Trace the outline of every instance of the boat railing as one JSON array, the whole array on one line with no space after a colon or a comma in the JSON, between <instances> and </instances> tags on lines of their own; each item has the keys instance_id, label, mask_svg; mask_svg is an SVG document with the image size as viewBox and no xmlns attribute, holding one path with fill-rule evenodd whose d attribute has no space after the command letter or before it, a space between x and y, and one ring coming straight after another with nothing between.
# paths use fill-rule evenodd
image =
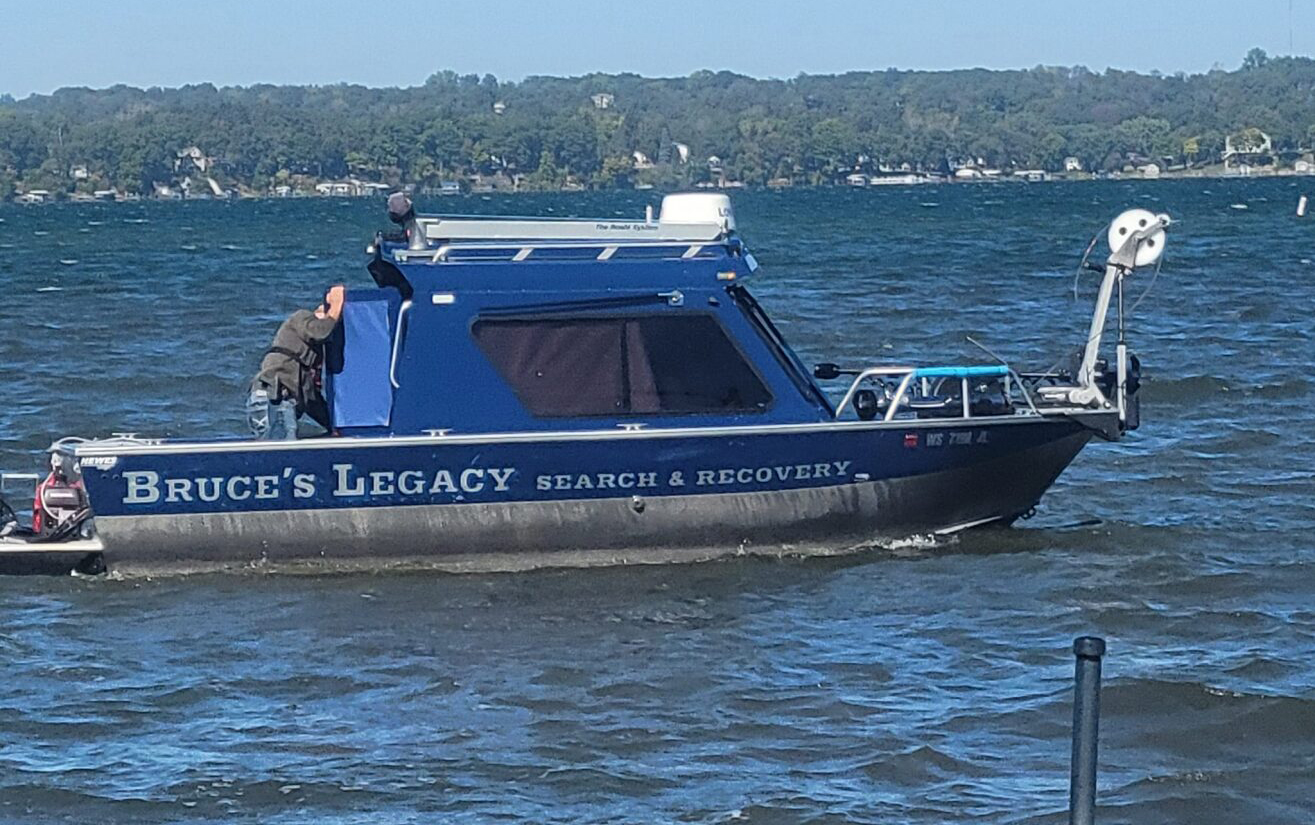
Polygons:
<instances>
[{"instance_id":1,"label":"boat railing","mask_svg":"<svg viewBox=\"0 0 1315 825\"><path fill-rule=\"evenodd\" d=\"M493 241L474 241L458 240L444 241L434 248L393 250L392 255L397 261L410 262L446 263L459 260L476 262L485 261L520 262L532 259L560 259L565 258L605 261L610 260L621 250L627 250L627 257L677 258L686 260L712 253L726 255L727 241L633 240L628 241L605 239L548 241L529 239L509 239Z\"/></svg>"},{"instance_id":2,"label":"boat railing","mask_svg":"<svg viewBox=\"0 0 1315 825\"><path fill-rule=\"evenodd\" d=\"M974 418L972 384L975 379L1000 380L1002 387L1001 396L1007 403L1011 396L1014 382L1014 373L1005 365L915 367L909 366L874 366L859 371L834 412L838 419L852 406L861 418L875 418L876 408L865 416L856 403L864 383L875 381L883 387L884 397L876 399L878 405L884 405L882 420L893 421L902 410L916 415L919 411L913 408L918 401L931 398L934 389L942 386L946 380L958 380L959 402L956 414L946 415L944 410L938 410L936 418Z\"/></svg>"},{"instance_id":3,"label":"boat railing","mask_svg":"<svg viewBox=\"0 0 1315 825\"><path fill-rule=\"evenodd\" d=\"M734 227L723 215L710 215L701 220L657 220L650 209L643 219L631 220L611 218L552 218L532 217L518 218L471 216L415 216L416 224L427 243L440 243L458 240L472 241L575 240L710 242L725 239Z\"/></svg>"},{"instance_id":4,"label":"boat railing","mask_svg":"<svg viewBox=\"0 0 1315 825\"><path fill-rule=\"evenodd\" d=\"M41 478L40 474L28 472L0 472L0 494L10 492L15 489L26 491L33 490Z\"/></svg>"}]
</instances>

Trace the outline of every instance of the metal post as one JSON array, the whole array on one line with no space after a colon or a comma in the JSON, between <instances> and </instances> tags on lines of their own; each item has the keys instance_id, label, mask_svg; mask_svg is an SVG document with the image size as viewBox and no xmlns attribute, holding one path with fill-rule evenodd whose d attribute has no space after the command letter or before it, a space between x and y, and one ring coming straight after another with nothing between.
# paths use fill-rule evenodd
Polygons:
<instances>
[{"instance_id":1,"label":"metal post","mask_svg":"<svg viewBox=\"0 0 1315 825\"><path fill-rule=\"evenodd\" d=\"M1070 796L1070 825L1094 825L1095 803L1101 661L1106 649L1105 641L1098 637L1079 637L1072 643L1075 656L1075 683L1073 737Z\"/></svg>"}]
</instances>

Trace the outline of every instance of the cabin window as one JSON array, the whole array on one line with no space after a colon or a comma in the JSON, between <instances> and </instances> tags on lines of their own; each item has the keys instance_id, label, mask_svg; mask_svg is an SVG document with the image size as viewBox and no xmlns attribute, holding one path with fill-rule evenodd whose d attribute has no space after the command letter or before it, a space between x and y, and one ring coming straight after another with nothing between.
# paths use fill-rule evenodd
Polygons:
<instances>
[{"instance_id":1,"label":"cabin window","mask_svg":"<svg viewBox=\"0 0 1315 825\"><path fill-rule=\"evenodd\" d=\"M770 392L712 315L670 315L633 317L538 318L477 321L472 330L478 345L532 414L539 417L563 417L632 414L755 412L765 409L771 401Z\"/></svg>"}]
</instances>

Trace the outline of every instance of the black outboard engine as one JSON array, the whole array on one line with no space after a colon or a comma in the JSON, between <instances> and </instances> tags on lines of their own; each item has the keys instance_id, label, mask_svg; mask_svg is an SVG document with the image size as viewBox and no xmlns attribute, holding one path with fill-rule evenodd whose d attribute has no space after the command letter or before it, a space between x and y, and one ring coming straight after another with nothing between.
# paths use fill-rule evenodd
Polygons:
<instances>
[{"instance_id":1,"label":"black outboard engine","mask_svg":"<svg viewBox=\"0 0 1315 825\"><path fill-rule=\"evenodd\" d=\"M56 540L72 536L89 519L91 511L83 485L80 469L73 457L58 450L51 450L50 474L37 486L33 507L33 530L41 539Z\"/></svg>"}]
</instances>

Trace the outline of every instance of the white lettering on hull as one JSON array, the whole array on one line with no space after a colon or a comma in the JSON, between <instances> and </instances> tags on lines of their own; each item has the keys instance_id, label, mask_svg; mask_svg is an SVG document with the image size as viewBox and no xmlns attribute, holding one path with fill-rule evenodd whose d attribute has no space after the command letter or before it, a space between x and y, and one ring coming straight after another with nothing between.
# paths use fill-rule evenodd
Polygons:
<instances>
[{"instance_id":1,"label":"white lettering on hull","mask_svg":"<svg viewBox=\"0 0 1315 825\"><path fill-rule=\"evenodd\" d=\"M332 464L327 479L286 466L278 474L219 477L167 477L156 471L125 471L123 504L141 506L165 503L240 503L255 500L346 500L363 503L427 498L440 495L458 497L511 492L518 470L510 467L359 469L353 463ZM851 474L852 460L789 464L685 469L664 471L632 470L536 474L532 488L539 493L613 491L617 495L656 490L680 491L691 488L757 489L852 482L867 474Z\"/></svg>"},{"instance_id":2,"label":"white lettering on hull","mask_svg":"<svg viewBox=\"0 0 1315 825\"><path fill-rule=\"evenodd\" d=\"M761 485L782 482L848 478L852 461L834 461L810 464L693 470L692 487ZM535 477L535 489L539 492L593 490L622 490L659 487L659 477L657 472L601 472L585 473L542 474ZM668 488L679 488L687 486L686 471L678 470L669 472L664 485Z\"/></svg>"}]
</instances>

